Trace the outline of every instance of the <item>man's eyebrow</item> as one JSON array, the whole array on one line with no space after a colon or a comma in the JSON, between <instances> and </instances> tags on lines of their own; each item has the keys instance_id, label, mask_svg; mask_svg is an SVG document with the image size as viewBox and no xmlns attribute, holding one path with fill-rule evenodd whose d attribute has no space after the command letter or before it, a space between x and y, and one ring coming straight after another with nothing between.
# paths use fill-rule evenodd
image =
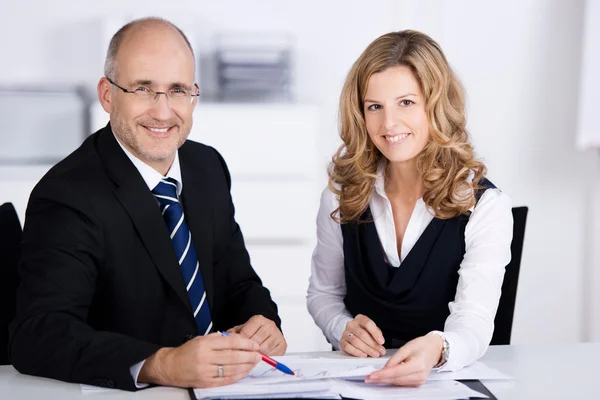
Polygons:
<instances>
[{"instance_id":1,"label":"man's eyebrow","mask_svg":"<svg viewBox=\"0 0 600 400\"><path fill-rule=\"evenodd\" d=\"M155 82L151 80L145 79L139 79L132 82L131 81L131 86L152 86ZM182 88L186 90L191 90L191 86L182 82L174 82L169 85L169 89L178 88Z\"/></svg>"},{"instance_id":2,"label":"man's eyebrow","mask_svg":"<svg viewBox=\"0 0 600 400\"><path fill-rule=\"evenodd\" d=\"M136 80L132 81L130 85L133 86L141 85L144 86L149 86L153 84L153 81L145 79L138 79L140 80Z\"/></svg>"},{"instance_id":3,"label":"man's eyebrow","mask_svg":"<svg viewBox=\"0 0 600 400\"><path fill-rule=\"evenodd\" d=\"M175 82L170 84L170 89L175 88L182 88L186 90L190 90L193 88L189 85L181 82Z\"/></svg>"}]
</instances>

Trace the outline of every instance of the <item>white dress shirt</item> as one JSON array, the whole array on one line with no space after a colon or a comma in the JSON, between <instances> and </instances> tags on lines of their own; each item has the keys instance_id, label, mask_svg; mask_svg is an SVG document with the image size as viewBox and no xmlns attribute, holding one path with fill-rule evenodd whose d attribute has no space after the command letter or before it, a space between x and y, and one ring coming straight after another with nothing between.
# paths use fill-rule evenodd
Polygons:
<instances>
[{"instance_id":1,"label":"white dress shirt","mask_svg":"<svg viewBox=\"0 0 600 400\"><path fill-rule=\"evenodd\" d=\"M169 177L175 179L177 182L177 195L180 196L182 191L183 184L181 174L178 152L175 152L175 158L166 176L162 176L160 173L150 166L136 157L125 147L121 143L115 135L115 138L125 153L137 169L151 192L159 184L162 179ZM139 373L144 364L145 360L134 365L129 369L137 388L143 388L148 386L148 384L139 384L138 379Z\"/></svg>"},{"instance_id":2,"label":"white dress shirt","mask_svg":"<svg viewBox=\"0 0 600 400\"><path fill-rule=\"evenodd\" d=\"M465 254L459 269L459 278L455 299L449 303L450 316L446 319L443 335L449 343L449 353L447 361L441 370L457 370L474 362L484 354L490 342L494 328L494 319L500 297L505 268L511 258L510 248L513 224L510 197L497 189L487 189L474 208L465 229ZM331 344L339 349L342 335L347 323L353 319L343 301L346 294L346 287L344 267L343 240L341 226L329 216L339 206L339 200L327 187L322 194L317 220L317 244L312 255L312 268L307 297L308 310ZM397 250L396 233L391 204L385 192L383 172L380 168L369 204L378 236L382 245L386 261L393 267L402 268L402 263L433 218L433 214L422 199L418 200L408 223L401 247L401 255Z\"/></svg>"}]
</instances>

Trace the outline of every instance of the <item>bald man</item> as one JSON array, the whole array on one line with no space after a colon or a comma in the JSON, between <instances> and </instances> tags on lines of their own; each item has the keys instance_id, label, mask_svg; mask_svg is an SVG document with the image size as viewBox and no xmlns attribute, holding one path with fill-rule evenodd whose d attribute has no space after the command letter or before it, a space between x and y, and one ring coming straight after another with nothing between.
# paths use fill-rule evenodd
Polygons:
<instances>
[{"instance_id":1,"label":"bald man","mask_svg":"<svg viewBox=\"0 0 600 400\"><path fill-rule=\"evenodd\" d=\"M17 294L17 316L10 328L9 358L19 372L72 382L134 390L153 384L186 387L207 387L229 384L243 378L260 359L260 352L272 355L284 355L287 345L282 335L276 306L252 267L234 213L230 190L230 176L224 160L214 148L187 140L192 126L192 113L197 100L198 88L194 81L194 55L188 40L179 29L167 21L153 18L133 21L119 30L111 40L106 60L105 75L97 85L99 101L110 116L110 124L87 138L82 146L50 170L33 190L28 204L19 272L22 282ZM218 331L228 331L231 336L223 336Z\"/></svg>"}]
</instances>

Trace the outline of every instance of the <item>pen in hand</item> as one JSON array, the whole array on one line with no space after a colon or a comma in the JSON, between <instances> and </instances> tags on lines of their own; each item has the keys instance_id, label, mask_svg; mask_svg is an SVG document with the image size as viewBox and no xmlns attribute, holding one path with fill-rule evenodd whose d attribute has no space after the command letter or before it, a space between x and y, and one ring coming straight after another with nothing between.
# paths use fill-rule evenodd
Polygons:
<instances>
[{"instance_id":1,"label":"pen in hand","mask_svg":"<svg viewBox=\"0 0 600 400\"><path fill-rule=\"evenodd\" d=\"M261 353L258 354L261 354L262 360L267 363L274 367L280 371L290 375L295 375L295 374L290 368L283 364ZM221 335L226 336L230 336L227 332L221 331Z\"/></svg>"}]
</instances>

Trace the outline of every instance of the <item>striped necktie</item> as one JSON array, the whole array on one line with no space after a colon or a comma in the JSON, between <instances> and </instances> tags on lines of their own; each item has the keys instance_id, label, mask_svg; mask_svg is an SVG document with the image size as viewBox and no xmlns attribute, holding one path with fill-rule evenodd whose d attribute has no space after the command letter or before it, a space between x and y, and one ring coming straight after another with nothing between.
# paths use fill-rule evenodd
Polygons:
<instances>
[{"instance_id":1,"label":"striped necktie","mask_svg":"<svg viewBox=\"0 0 600 400\"><path fill-rule=\"evenodd\" d=\"M201 272L199 270L199 264L193 244L191 234L185 221L183 210L177 195L177 181L172 178L163 178L152 191L160 206L160 210L166 223L180 266L194 315L199 334L206 335L212 331L212 321Z\"/></svg>"}]
</instances>

